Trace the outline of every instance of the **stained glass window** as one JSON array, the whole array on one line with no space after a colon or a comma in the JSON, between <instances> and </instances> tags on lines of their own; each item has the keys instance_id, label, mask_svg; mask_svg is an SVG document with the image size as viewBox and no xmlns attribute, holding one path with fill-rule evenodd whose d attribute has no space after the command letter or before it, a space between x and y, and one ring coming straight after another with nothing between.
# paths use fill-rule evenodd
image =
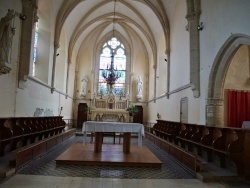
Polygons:
<instances>
[{"instance_id":1,"label":"stained glass window","mask_svg":"<svg viewBox=\"0 0 250 188\"><path fill-rule=\"evenodd\" d=\"M111 64L111 55L113 51L114 57L114 69L118 71L121 76L118 78L113 86L114 90L113 91L115 95L125 95L125 91L126 73L126 58L124 45L116 38L114 36L113 38L103 45L102 54L100 55L99 74L98 91L98 95L107 95L109 91L108 90L107 86L106 81L102 75L103 70L108 69L110 68Z\"/></svg>"},{"instance_id":2,"label":"stained glass window","mask_svg":"<svg viewBox=\"0 0 250 188\"><path fill-rule=\"evenodd\" d=\"M38 36L38 30L39 24L38 26L38 22L39 21L35 22L35 31L34 40L34 44L33 49L34 47L33 52L33 69L32 76L35 76L35 72L37 59L37 50Z\"/></svg>"}]
</instances>

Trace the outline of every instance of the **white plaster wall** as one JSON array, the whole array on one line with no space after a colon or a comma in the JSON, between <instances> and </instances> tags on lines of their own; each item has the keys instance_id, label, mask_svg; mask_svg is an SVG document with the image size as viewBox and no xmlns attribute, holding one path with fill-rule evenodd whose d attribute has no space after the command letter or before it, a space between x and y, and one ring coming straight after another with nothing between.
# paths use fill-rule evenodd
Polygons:
<instances>
[{"instance_id":1,"label":"white plaster wall","mask_svg":"<svg viewBox=\"0 0 250 188\"><path fill-rule=\"evenodd\" d=\"M38 33L37 56L37 62L35 74L35 77L46 83L49 83L49 70L50 58L53 54L49 46L54 42L50 41L53 40L51 36L53 32L51 25L53 18L53 13L52 15L53 10L52 6L52 2L48 0L44 0L42 1L38 1L38 8L37 13L39 18L38 21L39 24ZM32 51L32 58L30 59L33 59L33 48Z\"/></svg>"},{"instance_id":2,"label":"white plaster wall","mask_svg":"<svg viewBox=\"0 0 250 188\"><path fill-rule=\"evenodd\" d=\"M201 89L201 93L200 100L201 98L200 107L200 123L204 124L206 121L205 115L206 113L206 102L208 90L208 86L210 73L213 63L218 52L224 43L230 36L232 34L238 33L243 34L250 36L250 24L249 20L250 12L250 0L219 0L221 1L213 0L201 0L201 7L202 13L200 19L200 21L204 23L204 29L200 33L200 56L201 62L200 67Z\"/></svg>"},{"instance_id":3,"label":"white plaster wall","mask_svg":"<svg viewBox=\"0 0 250 188\"><path fill-rule=\"evenodd\" d=\"M72 61L69 65L68 63L68 70L69 68L68 75L68 79L67 92L68 90L67 94L71 97L76 97L74 96L75 90L75 77L76 71L75 73L76 67L76 55L75 51L73 51L72 56Z\"/></svg>"},{"instance_id":4,"label":"white plaster wall","mask_svg":"<svg viewBox=\"0 0 250 188\"><path fill-rule=\"evenodd\" d=\"M131 65L133 65L133 68L132 68L134 71L132 78L132 92L131 90L132 101L136 101L137 82L138 76L140 76L142 80L143 84L143 88L142 93L143 97L142 97L141 101L145 101L147 98L146 92L147 90L147 77L146 79L147 63L145 56L144 52L143 54L142 46L138 45L134 47L136 48L134 49L138 49L134 51L135 58L135 62ZM129 77L129 74L128 75Z\"/></svg>"},{"instance_id":5,"label":"white plaster wall","mask_svg":"<svg viewBox=\"0 0 250 188\"><path fill-rule=\"evenodd\" d=\"M26 83L26 88L23 90L18 88L17 81L18 67L19 45L20 21L16 17L15 24L16 30L16 34L13 39L12 54L12 58L11 62L12 66L12 69L10 73L5 75L0 75L0 88L1 86L0 95L0 117L29 116L33 116L36 108L49 109L53 111L54 115L58 115L60 112L60 107L63 106L62 115L68 118L72 118L73 113L72 109L73 99L69 97L66 99L65 95L55 92L51 93L51 89L49 85L45 86L47 83L40 84L33 80L29 78ZM8 9L13 9L21 13L21 1L13 0L0 0L0 18L6 15ZM53 46L53 42L49 42L45 48L50 49L51 45ZM47 65L53 65L50 57L46 60L49 61ZM53 19L52 17L50 25L54 25ZM49 55L51 57L51 54L46 54L46 59ZM51 33L48 34L48 38L51 37ZM71 86L73 83L71 80Z\"/></svg>"},{"instance_id":6,"label":"white plaster wall","mask_svg":"<svg viewBox=\"0 0 250 188\"><path fill-rule=\"evenodd\" d=\"M68 69L67 54L68 54L67 51L66 37L67 37L65 33L65 27L63 27L61 33L59 42L60 46L57 51L56 61L56 65L55 70L56 70L55 83L55 87L61 91L65 92L66 83L67 67Z\"/></svg>"},{"instance_id":7,"label":"white plaster wall","mask_svg":"<svg viewBox=\"0 0 250 188\"><path fill-rule=\"evenodd\" d=\"M152 102L149 103L148 108L148 122L152 122L156 121L158 112L161 116L161 119L165 120L174 121L180 121L180 102L182 98L187 97L188 99L188 123L193 123L198 124L200 123L199 116L200 116L199 109L199 104L200 100L193 97L193 93L191 89L189 88L187 89L179 92L172 95L170 95L170 98L164 97L157 100L156 103Z\"/></svg>"},{"instance_id":8,"label":"white plaster wall","mask_svg":"<svg viewBox=\"0 0 250 188\"><path fill-rule=\"evenodd\" d=\"M179 0L176 4L176 9L174 10L174 14L173 18L170 23L170 34L171 32L170 41L171 42L170 47L170 92L176 89L185 85L189 84L190 73L189 38L189 32L184 29L187 24L186 15L186 1ZM157 117L156 116L157 112L161 115L161 119L166 120L176 121L180 121L180 102L181 98L188 97L188 122L193 123L199 122L199 99L194 99L193 94L191 88L187 88L187 89L171 94L169 98L165 97L158 99L155 103L151 102L149 103L148 118L149 122L156 121ZM163 88L167 84L162 81L159 86L160 88L163 83ZM163 76L164 77L162 70L159 73L159 78ZM162 48L158 49L160 51L164 51L163 45ZM163 93L158 93L158 97ZM160 62L164 60L159 58ZM163 69L163 66L159 67ZM159 62L157 63L163 63Z\"/></svg>"},{"instance_id":9,"label":"white plaster wall","mask_svg":"<svg viewBox=\"0 0 250 188\"><path fill-rule=\"evenodd\" d=\"M224 89L241 90L250 90L250 71L249 67L250 63L250 47L245 45L244 45L240 47L232 59L229 67L227 71L227 72L225 80Z\"/></svg>"},{"instance_id":10,"label":"white plaster wall","mask_svg":"<svg viewBox=\"0 0 250 188\"><path fill-rule=\"evenodd\" d=\"M167 62L165 60L167 57L165 53L166 48L165 37L163 32L161 37L159 37L159 44L157 49L159 49L158 53L158 57L157 74L156 78L157 82L157 96L161 95L165 93L166 93L167 89Z\"/></svg>"},{"instance_id":11,"label":"white plaster wall","mask_svg":"<svg viewBox=\"0 0 250 188\"><path fill-rule=\"evenodd\" d=\"M63 109L61 115L62 115L68 118L71 118L73 114L72 108L73 100L69 97L66 99L65 95L63 95L57 92L53 92L53 94L51 94L51 92L50 88L41 85L32 81L33 80L28 80L27 82L27 86L28 87L23 90L21 89L17 89L16 104L16 112L15 116L19 117L20 116L33 116L36 109L36 108L49 109L54 112L52 113L55 115L59 115L60 113L60 108L63 107Z\"/></svg>"},{"instance_id":12,"label":"white plaster wall","mask_svg":"<svg viewBox=\"0 0 250 188\"><path fill-rule=\"evenodd\" d=\"M87 91L86 94L85 99L90 98L91 98L91 93L93 94L94 92L88 92L89 90L91 91L92 85L93 84L92 75L91 71L92 67L90 64L91 64L91 56L89 48L84 48L78 61L78 73L76 83L77 83L76 98L80 98L81 90L81 80L83 75L87 76L88 80L87 87L86 86Z\"/></svg>"},{"instance_id":13,"label":"white plaster wall","mask_svg":"<svg viewBox=\"0 0 250 188\"><path fill-rule=\"evenodd\" d=\"M154 89L155 85L154 87L155 83L154 85L155 81L154 83L155 77L155 69L153 67L154 63L153 54L149 54L149 61L148 80L149 80L148 83L149 90L148 91L148 99L151 100L154 98Z\"/></svg>"},{"instance_id":14,"label":"white plaster wall","mask_svg":"<svg viewBox=\"0 0 250 188\"><path fill-rule=\"evenodd\" d=\"M187 21L185 17L186 15L186 2L181 0L178 0L176 7L175 13L172 21L170 24L170 49L171 47L170 56L170 64L171 62L170 69L170 91L189 83L189 77L190 69L189 40L189 32L185 30L185 26L187 25Z\"/></svg>"},{"instance_id":15,"label":"white plaster wall","mask_svg":"<svg viewBox=\"0 0 250 188\"><path fill-rule=\"evenodd\" d=\"M16 16L14 25L16 28L15 34L13 38L12 44L11 61L11 67L12 69L9 74L0 75L0 117L3 117L14 116L15 112L14 110L16 101L15 96L16 96L15 91L16 86L17 82L18 57L19 51L18 45L19 45L20 28L20 20ZM21 12L22 7L20 1L12 0L1 0L0 3L0 19L6 15L8 11L8 9L13 9L18 12Z\"/></svg>"},{"instance_id":16,"label":"white plaster wall","mask_svg":"<svg viewBox=\"0 0 250 188\"><path fill-rule=\"evenodd\" d=\"M20 89L17 89L16 104L16 115L14 115L18 117L21 116L33 116L36 109L36 108L40 108L45 109L43 110L49 109L53 111L54 115L58 115L59 98L59 94L55 92L51 95L50 89L33 82L34 81L28 80L27 82L27 86L24 90Z\"/></svg>"}]
</instances>

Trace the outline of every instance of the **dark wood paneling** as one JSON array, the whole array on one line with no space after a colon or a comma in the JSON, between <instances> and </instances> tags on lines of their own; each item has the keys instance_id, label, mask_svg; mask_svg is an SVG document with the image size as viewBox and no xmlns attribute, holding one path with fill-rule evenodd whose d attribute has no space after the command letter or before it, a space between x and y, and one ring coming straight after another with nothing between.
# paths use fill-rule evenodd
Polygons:
<instances>
[{"instance_id":1,"label":"dark wood paneling","mask_svg":"<svg viewBox=\"0 0 250 188\"><path fill-rule=\"evenodd\" d=\"M139 123L143 124L143 107L138 105L134 106L136 107L138 111L133 117L133 123Z\"/></svg>"},{"instance_id":2,"label":"dark wood paneling","mask_svg":"<svg viewBox=\"0 0 250 188\"><path fill-rule=\"evenodd\" d=\"M77 128L79 129L83 128L82 127L83 122L87 121L87 107L88 107L86 103L79 103L78 108L77 124Z\"/></svg>"}]
</instances>

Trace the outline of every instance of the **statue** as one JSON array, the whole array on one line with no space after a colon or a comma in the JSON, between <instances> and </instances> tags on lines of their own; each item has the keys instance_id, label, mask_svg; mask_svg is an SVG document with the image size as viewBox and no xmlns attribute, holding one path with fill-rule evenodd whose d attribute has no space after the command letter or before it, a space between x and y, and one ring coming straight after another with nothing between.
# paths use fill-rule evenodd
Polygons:
<instances>
[{"instance_id":1,"label":"statue","mask_svg":"<svg viewBox=\"0 0 250 188\"><path fill-rule=\"evenodd\" d=\"M139 101L142 97L142 95L143 83L140 76L138 76L137 83L137 92L136 97Z\"/></svg>"},{"instance_id":2,"label":"statue","mask_svg":"<svg viewBox=\"0 0 250 188\"><path fill-rule=\"evenodd\" d=\"M12 21L16 15L16 12L13 10L9 10L6 16L2 18L1 17L0 24L0 63L10 63L10 57L9 59L11 49L12 41L13 37L15 33L15 29L12 25Z\"/></svg>"},{"instance_id":3,"label":"statue","mask_svg":"<svg viewBox=\"0 0 250 188\"><path fill-rule=\"evenodd\" d=\"M88 80L87 76L84 75L81 80L81 88L80 97L85 97L87 93L87 86Z\"/></svg>"}]
</instances>

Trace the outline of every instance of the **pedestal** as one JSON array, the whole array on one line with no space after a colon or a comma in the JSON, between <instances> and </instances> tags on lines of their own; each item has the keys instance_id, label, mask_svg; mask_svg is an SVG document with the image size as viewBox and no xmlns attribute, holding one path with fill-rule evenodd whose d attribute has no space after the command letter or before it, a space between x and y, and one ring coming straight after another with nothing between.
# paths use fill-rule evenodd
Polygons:
<instances>
[{"instance_id":1,"label":"pedestal","mask_svg":"<svg viewBox=\"0 0 250 188\"><path fill-rule=\"evenodd\" d=\"M127 154L131 153L130 152L131 137L131 133L124 133L123 136L123 152Z\"/></svg>"},{"instance_id":2,"label":"pedestal","mask_svg":"<svg viewBox=\"0 0 250 188\"><path fill-rule=\"evenodd\" d=\"M102 132L97 132L95 133L95 137L94 152L97 153L98 153L102 151L102 136L103 138Z\"/></svg>"}]
</instances>

